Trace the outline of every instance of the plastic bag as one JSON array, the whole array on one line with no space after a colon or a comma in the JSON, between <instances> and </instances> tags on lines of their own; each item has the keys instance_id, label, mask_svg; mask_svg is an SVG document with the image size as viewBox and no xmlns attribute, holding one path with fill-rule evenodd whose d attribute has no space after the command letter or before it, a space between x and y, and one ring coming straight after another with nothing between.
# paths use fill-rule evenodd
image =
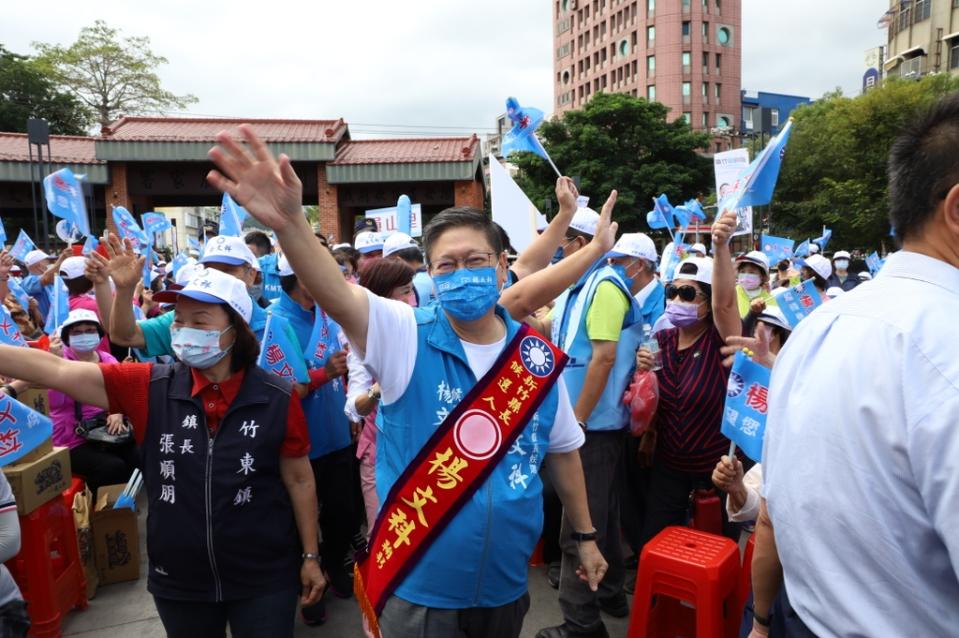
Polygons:
<instances>
[{"instance_id":1,"label":"plastic bag","mask_svg":"<svg viewBox=\"0 0 959 638\"><path fill-rule=\"evenodd\" d=\"M630 415L630 426L631 434L635 437L640 437L650 428L658 406L659 394L658 381L655 372L646 370L637 370L623 397L623 403L629 407Z\"/></svg>"}]
</instances>

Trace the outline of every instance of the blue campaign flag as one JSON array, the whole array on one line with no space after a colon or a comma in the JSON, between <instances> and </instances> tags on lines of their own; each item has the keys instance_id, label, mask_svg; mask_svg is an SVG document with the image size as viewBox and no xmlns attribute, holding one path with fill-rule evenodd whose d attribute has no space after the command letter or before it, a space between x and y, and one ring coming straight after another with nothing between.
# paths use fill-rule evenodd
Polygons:
<instances>
[{"instance_id":1,"label":"blue campaign flag","mask_svg":"<svg viewBox=\"0 0 959 638\"><path fill-rule=\"evenodd\" d=\"M791 329L795 329L799 322L810 314L822 304L822 299L811 279L789 289L777 297L777 303Z\"/></svg>"},{"instance_id":2,"label":"blue campaign flag","mask_svg":"<svg viewBox=\"0 0 959 638\"><path fill-rule=\"evenodd\" d=\"M187 254L182 251L175 256L170 265L170 271L175 276L178 271L185 265L189 262L189 258Z\"/></svg>"},{"instance_id":3,"label":"blue campaign flag","mask_svg":"<svg viewBox=\"0 0 959 638\"><path fill-rule=\"evenodd\" d=\"M757 157L749 165L739 177L728 195L720 203L719 212L767 204L771 201L785 152L785 147L791 133L792 123L791 118L779 134L775 136Z\"/></svg>"},{"instance_id":4,"label":"blue campaign flag","mask_svg":"<svg viewBox=\"0 0 959 638\"><path fill-rule=\"evenodd\" d=\"M768 395L771 370L754 362L741 351L736 353L728 382L721 433L735 443L748 457L757 462L761 460L764 433L768 408Z\"/></svg>"},{"instance_id":5,"label":"blue campaign flag","mask_svg":"<svg viewBox=\"0 0 959 638\"><path fill-rule=\"evenodd\" d=\"M684 205L680 205L673 208L673 215L676 222L681 228L686 228L694 216L692 211L688 208Z\"/></svg>"},{"instance_id":6,"label":"blue campaign flag","mask_svg":"<svg viewBox=\"0 0 959 638\"><path fill-rule=\"evenodd\" d=\"M792 239L762 234L760 240L762 252L766 254L772 265L784 259L789 259L793 254L793 247L795 243Z\"/></svg>"},{"instance_id":7,"label":"blue campaign flag","mask_svg":"<svg viewBox=\"0 0 959 638\"><path fill-rule=\"evenodd\" d=\"M2 220L0 220L0 244L6 243L7 237L4 226L2 222Z\"/></svg>"},{"instance_id":8,"label":"blue campaign flag","mask_svg":"<svg viewBox=\"0 0 959 638\"><path fill-rule=\"evenodd\" d=\"M242 227L248 213L231 198L229 194L224 193L222 199L221 212L218 231L219 235L238 237L242 235Z\"/></svg>"},{"instance_id":9,"label":"blue campaign flag","mask_svg":"<svg viewBox=\"0 0 959 638\"><path fill-rule=\"evenodd\" d=\"M307 368L301 349L296 343L296 339L287 319L271 312L268 316L258 363L260 367L281 377L300 383L309 383L309 378Z\"/></svg>"},{"instance_id":10,"label":"blue campaign flag","mask_svg":"<svg viewBox=\"0 0 959 638\"><path fill-rule=\"evenodd\" d=\"M195 238L191 236L187 236L187 241L188 249L191 249L201 253L201 247L199 241Z\"/></svg>"},{"instance_id":11,"label":"blue campaign flag","mask_svg":"<svg viewBox=\"0 0 959 638\"><path fill-rule=\"evenodd\" d=\"M810 240L806 239L797 246L795 248L793 252L794 257L799 258L803 258L809 256Z\"/></svg>"},{"instance_id":12,"label":"blue campaign flag","mask_svg":"<svg viewBox=\"0 0 959 638\"><path fill-rule=\"evenodd\" d=\"M22 262L26 254L36 249L36 246L33 241L24 230L21 229L17 239L12 248L9 254L16 260Z\"/></svg>"},{"instance_id":13,"label":"blue campaign flag","mask_svg":"<svg viewBox=\"0 0 959 638\"><path fill-rule=\"evenodd\" d=\"M150 285L154 254L151 246L148 245L143 253L144 259L142 270L141 272L143 284L145 288L149 289Z\"/></svg>"},{"instance_id":14,"label":"blue campaign flag","mask_svg":"<svg viewBox=\"0 0 959 638\"><path fill-rule=\"evenodd\" d=\"M322 367L333 354L342 349L339 342L340 328L324 311L316 307L314 328L304 354L306 361L313 367Z\"/></svg>"},{"instance_id":15,"label":"blue campaign flag","mask_svg":"<svg viewBox=\"0 0 959 638\"><path fill-rule=\"evenodd\" d=\"M90 229L82 187L76 175L68 168L63 168L48 175L43 181L47 206L51 214L74 224L84 236L90 236Z\"/></svg>"},{"instance_id":16,"label":"blue campaign flag","mask_svg":"<svg viewBox=\"0 0 959 638\"><path fill-rule=\"evenodd\" d=\"M139 245L146 245L152 243L151 240L141 228L132 215L127 209L121 206L114 206L112 213L115 225L121 238L130 240Z\"/></svg>"},{"instance_id":17,"label":"blue campaign flag","mask_svg":"<svg viewBox=\"0 0 959 638\"><path fill-rule=\"evenodd\" d=\"M157 233L172 229L172 224L163 213L157 212L148 212L141 215L141 220L143 224L143 230L149 237L153 237Z\"/></svg>"},{"instance_id":18,"label":"blue campaign flag","mask_svg":"<svg viewBox=\"0 0 959 638\"><path fill-rule=\"evenodd\" d=\"M647 222L651 229L655 229L672 228L675 224L673 213L673 208L670 204L666 195L662 194L657 198L653 198L654 208L647 213Z\"/></svg>"},{"instance_id":19,"label":"blue campaign flag","mask_svg":"<svg viewBox=\"0 0 959 638\"><path fill-rule=\"evenodd\" d=\"M693 217L701 221L706 221L706 215L698 199L693 198L687 201L683 206L691 212Z\"/></svg>"},{"instance_id":20,"label":"blue campaign flag","mask_svg":"<svg viewBox=\"0 0 959 638\"><path fill-rule=\"evenodd\" d=\"M30 297L22 287L22 286L16 278L11 277L8 281L8 286L11 293L16 297L17 301L22 307L24 310L29 311L29 305Z\"/></svg>"},{"instance_id":21,"label":"blue campaign flag","mask_svg":"<svg viewBox=\"0 0 959 638\"><path fill-rule=\"evenodd\" d=\"M396 207L397 223L397 230L408 235L412 235L412 206L410 198L404 194L398 198Z\"/></svg>"},{"instance_id":22,"label":"blue campaign flag","mask_svg":"<svg viewBox=\"0 0 959 638\"><path fill-rule=\"evenodd\" d=\"M832 230L824 227L822 236L818 238L812 240L812 242L818 244L821 250L821 251L825 251L826 247L830 240L832 235Z\"/></svg>"},{"instance_id":23,"label":"blue campaign flag","mask_svg":"<svg viewBox=\"0 0 959 638\"><path fill-rule=\"evenodd\" d=\"M5 306L0 303L0 344L24 347L28 346L21 333L18 326ZM25 311L28 308L24 307Z\"/></svg>"},{"instance_id":24,"label":"blue campaign flag","mask_svg":"<svg viewBox=\"0 0 959 638\"><path fill-rule=\"evenodd\" d=\"M865 261L871 275L874 276L878 273L881 267L881 261L876 251L874 251L866 257Z\"/></svg>"},{"instance_id":25,"label":"blue campaign flag","mask_svg":"<svg viewBox=\"0 0 959 638\"><path fill-rule=\"evenodd\" d=\"M530 107L521 107L518 101L514 96L506 99L507 115L513 124L512 128L504 134L501 145L501 151L505 159L512 153L519 151L526 151L535 153L545 159L549 159L544 148L536 137L535 132L544 119L543 111Z\"/></svg>"},{"instance_id":26,"label":"blue campaign flag","mask_svg":"<svg viewBox=\"0 0 959 638\"><path fill-rule=\"evenodd\" d=\"M13 463L22 458L52 436L52 421L43 414L4 394L0 394L0 467Z\"/></svg>"},{"instance_id":27,"label":"blue campaign flag","mask_svg":"<svg viewBox=\"0 0 959 638\"><path fill-rule=\"evenodd\" d=\"M82 248L82 254L87 255L92 252L97 250L99 246L99 242L97 238L90 234L87 238Z\"/></svg>"},{"instance_id":28,"label":"blue campaign flag","mask_svg":"<svg viewBox=\"0 0 959 638\"><path fill-rule=\"evenodd\" d=\"M66 320L69 313L69 294L65 285L59 275L54 276L53 293L48 314L44 328L44 332L48 335L54 335L65 320Z\"/></svg>"}]
</instances>

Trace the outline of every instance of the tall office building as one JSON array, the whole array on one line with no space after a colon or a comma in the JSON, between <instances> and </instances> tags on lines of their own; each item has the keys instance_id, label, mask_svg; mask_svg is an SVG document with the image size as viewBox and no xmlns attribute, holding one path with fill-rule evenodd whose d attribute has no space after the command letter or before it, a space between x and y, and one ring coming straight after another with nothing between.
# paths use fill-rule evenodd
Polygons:
<instances>
[{"instance_id":1,"label":"tall office building","mask_svg":"<svg viewBox=\"0 0 959 638\"><path fill-rule=\"evenodd\" d=\"M554 4L554 111L559 112L582 107L596 92L619 92L655 100L669 107L671 119L683 117L697 130L726 129L737 132L741 127L741 0L552 0Z\"/></svg>"},{"instance_id":2,"label":"tall office building","mask_svg":"<svg viewBox=\"0 0 959 638\"><path fill-rule=\"evenodd\" d=\"M959 76L959 0L890 0L889 9L879 22L888 26L888 44L885 54L884 70L887 77L894 75L906 78L916 79L928 73L947 72Z\"/></svg>"}]
</instances>

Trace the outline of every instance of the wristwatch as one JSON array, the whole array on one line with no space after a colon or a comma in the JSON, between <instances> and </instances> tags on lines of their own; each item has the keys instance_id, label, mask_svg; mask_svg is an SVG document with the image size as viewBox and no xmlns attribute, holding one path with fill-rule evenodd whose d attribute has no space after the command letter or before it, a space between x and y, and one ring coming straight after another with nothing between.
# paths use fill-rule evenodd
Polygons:
<instances>
[{"instance_id":1,"label":"wristwatch","mask_svg":"<svg viewBox=\"0 0 959 638\"><path fill-rule=\"evenodd\" d=\"M314 560L318 562L320 561L320 557L318 553L305 552L302 554L302 558L304 561L310 559Z\"/></svg>"},{"instance_id":2,"label":"wristwatch","mask_svg":"<svg viewBox=\"0 0 959 638\"><path fill-rule=\"evenodd\" d=\"M598 539L598 532L594 529L593 531L585 533L573 531L570 535L571 539L577 542L594 541Z\"/></svg>"},{"instance_id":3,"label":"wristwatch","mask_svg":"<svg viewBox=\"0 0 959 638\"><path fill-rule=\"evenodd\" d=\"M755 622L764 627L770 627L771 623L771 617L764 617L754 612L754 618Z\"/></svg>"},{"instance_id":4,"label":"wristwatch","mask_svg":"<svg viewBox=\"0 0 959 638\"><path fill-rule=\"evenodd\" d=\"M375 390L374 387L370 387L368 391L367 395L370 400L377 401L382 397L380 392Z\"/></svg>"},{"instance_id":5,"label":"wristwatch","mask_svg":"<svg viewBox=\"0 0 959 638\"><path fill-rule=\"evenodd\" d=\"M580 426L584 433L584 435L587 431L587 423L584 421L577 421L578 425Z\"/></svg>"}]
</instances>

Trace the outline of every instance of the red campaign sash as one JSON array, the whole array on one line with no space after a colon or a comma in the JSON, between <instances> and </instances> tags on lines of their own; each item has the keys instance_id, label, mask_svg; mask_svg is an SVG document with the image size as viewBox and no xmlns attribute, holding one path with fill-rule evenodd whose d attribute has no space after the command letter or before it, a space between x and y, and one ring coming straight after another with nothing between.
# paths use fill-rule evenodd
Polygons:
<instances>
[{"instance_id":1,"label":"red campaign sash","mask_svg":"<svg viewBox=\"0 0 959 638\"><path fill-rule=\"evenodd\" d=\"M355 594L374 636L380 636L377 619L386 601L431 544L485 480L512 446L560 376L568 358L562 351L524 323L489 371L450 413L393 485L373 526L368 549L359 555L355 569Z\"/></svg>"}]
</instances>

